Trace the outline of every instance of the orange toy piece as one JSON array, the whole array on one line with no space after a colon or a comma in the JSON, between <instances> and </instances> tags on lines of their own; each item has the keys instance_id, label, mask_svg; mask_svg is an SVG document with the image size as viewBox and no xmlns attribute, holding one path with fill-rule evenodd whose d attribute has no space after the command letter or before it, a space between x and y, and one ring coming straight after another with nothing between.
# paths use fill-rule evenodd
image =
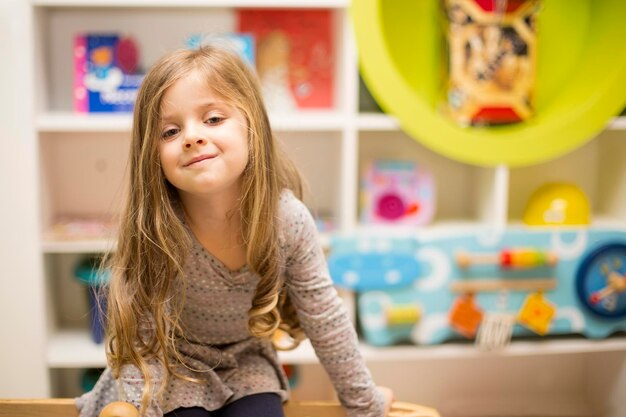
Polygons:
<instances>
[{"instance_id":1,"label":"orange toy piece","mask_svg":"<svg viewBox=\"0 0 626 417\"><path fill-rule=\"evenodd\" d=\"M483 315L482 311L475 302L473 294L466 294L459 297L455 302L449 316L450 325L457 331L469 339L474 338L482 319Z\"/></svg>"}]
</instances>

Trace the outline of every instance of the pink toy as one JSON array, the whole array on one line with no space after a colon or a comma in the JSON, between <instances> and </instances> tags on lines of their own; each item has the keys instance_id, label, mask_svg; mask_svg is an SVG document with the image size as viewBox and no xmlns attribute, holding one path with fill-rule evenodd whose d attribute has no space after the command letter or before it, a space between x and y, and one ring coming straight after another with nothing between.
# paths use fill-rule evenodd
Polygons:
<instances>
[{"instance_id":1,"label":"pink toy","mask_svg":"<svg viewBox=\"0 0 626 417\"><path fill-rule=\"evenodd\" d=\"M420 164L410 161L374 161L368 167L362 180L362 222L372 224L387 224L422 225L429 223L433 219L435 208L435 189L432 174Z\"/></svg>"}]
</instances>

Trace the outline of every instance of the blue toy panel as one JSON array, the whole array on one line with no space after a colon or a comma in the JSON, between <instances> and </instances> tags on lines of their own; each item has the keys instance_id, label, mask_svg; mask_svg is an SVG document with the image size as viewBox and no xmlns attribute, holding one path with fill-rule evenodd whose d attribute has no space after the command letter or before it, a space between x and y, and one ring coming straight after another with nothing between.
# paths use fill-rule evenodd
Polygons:
<instances>
[{"instance_id":1,"label":"blue toy panel","mask_svg":"<svg viewBox=\"0 0 626 417\"><path fill-rule=\"evenodd\" d=\"M333 238L331 243L333 256L329 259L330 267L335 283L339 286L359 292L380 289L409 286L418 278L419 264L416 257L418 246L417 240L409 238L400 238L384 239L362 236L357 239L339 237Z\"/></svg>"},{"instance_id":2,"label":"blue toy panel","mask_svg":"<svg viewBox=\"0 0 626 417\"><path fill-rule=\"evenodd\" d=\"M370 344L382 346L407 341L418 344L434 344L463 337L450 326L450 313L456 299L463 294L450 290L453 283L475 283L489 281L523 282L550 281L555 283L555 289L539 291L556 309L547 334L582 334L592 338L601 338L619 330L626 330L626 232L603 229L574 228L570 229L539 229L522 228L506 230L500 233L479 231L443 236L420 236L414 239L379 239L378 243L370 237L363 243L359 236L346 237L334 240L328 266L337 285L354 289L358 292L358 315L363 335ZM558 261L554 264L538 262L533 268L520 269L503 267L497 262L460 267L456 255L461 252L479 254L500 253L508 248L527 248L555 254ZM499 312L517 315L529 294L537 291L508 289L495 291L475 291L475 302L483 312ZM400 309L420 311L413 323L408 321L388 322L387 311ZM384 278L392 261L402 265L399 279L390 282ZM513 336L526 336L536 334L517 323L513 330ZM375 247L385 248L385 251L371 251ZM609 287L608 276L615 281ZM395 253L394 247L402 249Z\"/></svg>"}]
</instances>

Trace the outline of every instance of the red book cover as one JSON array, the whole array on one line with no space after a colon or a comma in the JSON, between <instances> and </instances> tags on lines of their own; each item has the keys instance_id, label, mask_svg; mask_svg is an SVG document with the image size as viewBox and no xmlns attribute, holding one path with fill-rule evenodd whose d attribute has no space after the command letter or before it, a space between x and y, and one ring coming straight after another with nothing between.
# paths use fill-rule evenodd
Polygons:
<instances>
[{"instance_id":1,"label":"red book cover","mask_svg":"<svg viewBox=\"0 0 626 417\"><path fill-rule=\"evenodd\" d=\"M254 35L257 50L256 65L268 108L272 111L286 111L300 109L322 109L334 107L334 84L335 58L332 17L331 10L305 10L243 9L238 11L238 32Z\"/></svg>"}]
</instances>

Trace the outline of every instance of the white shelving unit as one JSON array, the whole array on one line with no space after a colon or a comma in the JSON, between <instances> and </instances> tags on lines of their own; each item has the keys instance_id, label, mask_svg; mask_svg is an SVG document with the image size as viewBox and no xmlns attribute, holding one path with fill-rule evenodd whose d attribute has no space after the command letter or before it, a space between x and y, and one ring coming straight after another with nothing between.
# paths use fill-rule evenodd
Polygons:
<instances>
[{"instance_id":1,"label":"white shelving unit","mask_svg":"<svg viewBox=\"0 0 626 417\"><path fill-rule=\"evenodd\" d=\"M406 362L448 359L474 359L500 357L521 357L597 353L616 352L623 352L626 348L626 340L609 338L591 344L585 339L563 340L515 341L500 352L487 352L479 350L472 344L449 344L416 348L412 346L395 346L380 348L362 343L360 348L364 358L369 363ZM94 344L86 331L60 331L49 342L47 360L50 368L82 368L93 367L98 368L106 366L106 361L103 346ZM279 356L284 363L299 364L312 364L318 362L309 340L305 340L296 350L279 352Z\"/></svg>"},{"instance_id":2,"label":"white shelving unit","mask_svg":"<svg viewBox=\"0 0 626 417\"><path fill-rule=\"evenodd\" d=\"M11 75L24 81L8 91L24 95L9 110L15 117L12 131L24 145L14 157L27 163L10 162L22 172L22 185L14 188L17 202L32 205L25 211L18 203L10 205L7 218L20 218L24 233L13 231L33 259L15 258L21 268L8 271L23 279L15 295L0 304L0 328L14 330L23 348L0 349L16 359L0 359L0 376L24 373L23 362L30 357L27 385L0 382L0 397L64 395L53 388L60 370L104 366L104 348L89 341L83 288L72 277L72 268L80 257L109 250L112 240L58 241L44 237L56 215L64 214L103 214L119 212L131 122L130 115L77 115L71 111L72 37L76 32L105 30L131 33L140 44L143 63L147 66L166 50L181 46L186 35L195 32L228 32L234 30L234 9L251 7L326 8L333 10L336 24L336 106L332 111L299 113L295 115L271 115L272 125L307 179L310 189L305 201L315 211L332 217L343 232L358 228L358 178L365 163L374 158L404 158L418 160L430 167L437 181L437 213L431 229L440 234L458 227L502 226L519 222L529 193L546 180L567 180L579 184L590 198L596 221L626 226L626 118L616 118L608 124L606 130L582 148L553 161L526 168L476 167L453 161L435 153L408 137L393 116L359 112L357 58L348 16L349 0L292 1L288 0L34 0L26 2L11 0L0 7L0 19L11 40L22 42L21 48L10 48L7 53L15 58ZM516 342L500 353L482 353L469 344L448 344L425 347L405 346L380 349L362 345L362 351L378 382L394 387L399 399L438 406L444 415L586 415L618 416L623 401L617 394L626 391L626 337L615 337L604 340L566 339ZM307 365L317 363L312 347L307 342L295 351L280 354L285 362ZM13 298L33 301L32 313L13 314L20 306ZM543 391L551 394L527 410L505 408L509 404L532 404ZM29 198L17 194L21 187L36 190ZM561 406L569 401L580 408L572 413L573 408ZM472 371L490 376L485 383ZM400 375L409 375L409 383L400 382ZM520 377L532 388L521 388ZM383 228L376 233L397 233ZM325 246L329 235L322 235Z\"/></svg>"}]
</instances>

